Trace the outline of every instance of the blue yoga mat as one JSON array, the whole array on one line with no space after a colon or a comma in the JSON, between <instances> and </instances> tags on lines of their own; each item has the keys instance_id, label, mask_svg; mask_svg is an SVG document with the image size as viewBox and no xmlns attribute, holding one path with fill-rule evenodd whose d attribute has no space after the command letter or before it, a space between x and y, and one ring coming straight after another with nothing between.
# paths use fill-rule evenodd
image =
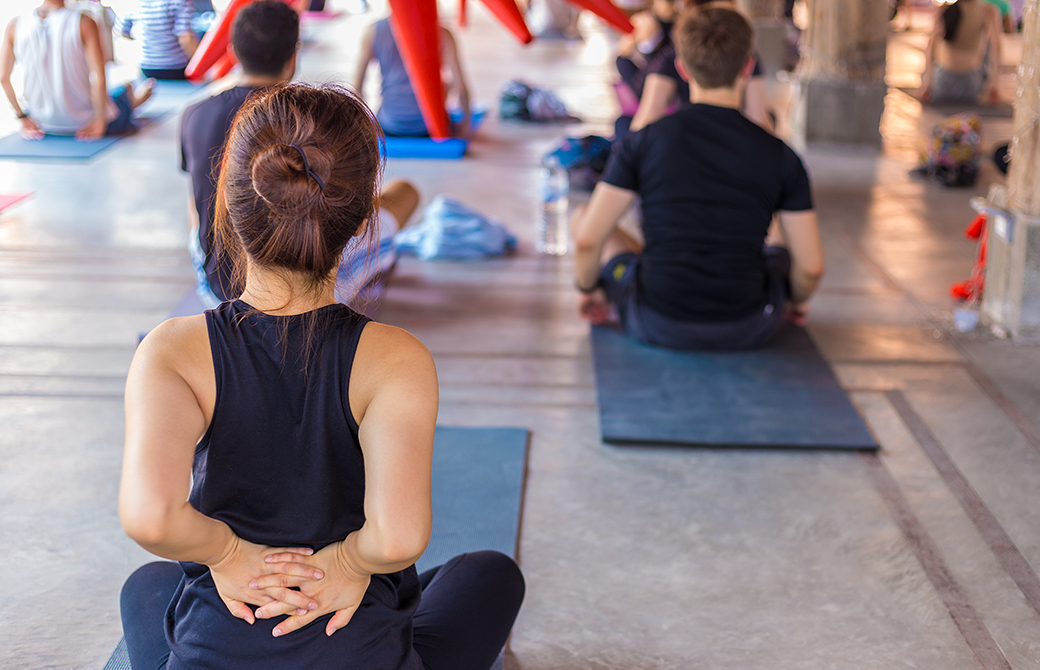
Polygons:
<instances>
[{"instance_id":1,"label":"blue yoga mat","mask_svg":"<svg viewBox=\"0 0 1040 670\"><path fill-rule=\"evenodd\" d=\"M0 138L0 158L32 159L83 160L92 158L122 139L133 135L107 136L96 140L82 141L76 139L72 136L48 135L39 140L26 140L17 133ZM134 118L134 123L138 130L161 119L166 113L161 113L150 116Z\"/></svg>"},{"instance_id":2,"label":"blue yoga mat","mask_svg":"<svg viewBox=\"0 0 1040 670\"><path fill-rule=\"evenodd\" d=\"M515 558L526 465L528 430L520 428L490 427L437 427L435 436L432 481L433 529L429 546L416 565L419 572L440 565L460 553L485 549L493 549ZM131 670L124 639L120 641L103 670ZM501 656L492 670L502 667Z\"/></svg>"},{"instance_id":3,"label":"blue yoga mat","mask_svg":"<svg viewBox=\"0 0 1040 670\"><path fill-rule=\"evenodd\" d=\"M878 449L877 444L807 333L801 328L785 325L764 348L745 352L681 352L641 344L615 328L593 327L592 348L602 440L609 443L676 444L680 445L849 449Z\"/></svg>"},{"instance_id":4,"label":"blue yoga mat","mask_svg":"<svg viewBox=\"0 0 1040 670\"><path fill-rule=\"evenodd\" d=\"M465 154L468 147L468 140L459 138L452 138L438 141L428 137L406 137L386 136L385 141L385 158L414 159L461 159ZM471 113L471 131L475 131L479 128L487 114L487 107L473 107ZM462 120L462 113L458 110L452 110L450 115L452 120L456 122Z\"/></svg>"}]
</instances>

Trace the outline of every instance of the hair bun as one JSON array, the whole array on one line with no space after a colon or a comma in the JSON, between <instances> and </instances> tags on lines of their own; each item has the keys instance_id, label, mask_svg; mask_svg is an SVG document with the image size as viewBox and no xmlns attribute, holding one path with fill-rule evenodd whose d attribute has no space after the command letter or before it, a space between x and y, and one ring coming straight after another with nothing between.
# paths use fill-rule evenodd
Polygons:
<instances>
[{"instance_id":1,"label":"hair bun","mask_svg":"<svg viewBox=\"0 0 1040 670\"><path fill-rule=\"evenodd\" d=\"M304 159L299 149L287 144L278 144L265 149L257 154L251 163L251 176L253 188L260 197L272 207L283 209L305 206L321 193L321 188L316 180L308 174Z\"/></svg>"}]
</instances>

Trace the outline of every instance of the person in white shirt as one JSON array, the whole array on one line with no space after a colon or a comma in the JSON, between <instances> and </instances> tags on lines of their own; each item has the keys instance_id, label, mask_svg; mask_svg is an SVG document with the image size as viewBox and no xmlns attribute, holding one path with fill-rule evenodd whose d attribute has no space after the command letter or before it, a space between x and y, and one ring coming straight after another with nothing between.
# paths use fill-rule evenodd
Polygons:
<instances>
[{"instance_id":1,"label":"person in white shirt","mask_svg":"<svg viewBox=\"0 0 1040 670\"><path fill-rule=\"evenodd\" d=\"M110 94L107 89L104 54L98 25L89 16L66 7L64 0L44 0L42 4L31 12L14 18L8 23L0 47L0 85L21 124L22 135L28 139L41 139L45 134L72 135L84 140L125 133L132 129L132 112L151 96L154 80L146 80L136 91L129 85L119 87ZM12 76L16 63L23 69L23 85L20 99L13 86Z\"/></svg>"}]
</instances>

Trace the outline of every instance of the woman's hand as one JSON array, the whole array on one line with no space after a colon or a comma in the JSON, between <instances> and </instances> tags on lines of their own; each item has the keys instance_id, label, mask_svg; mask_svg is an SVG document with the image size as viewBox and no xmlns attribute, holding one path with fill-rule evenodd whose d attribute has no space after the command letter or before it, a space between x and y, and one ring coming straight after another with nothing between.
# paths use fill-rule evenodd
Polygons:
<instances>
[{"instance_id":1,"label":"woman's hand","mask_svg":"<svg viewBox=\"0 0 1040 670\"><path fill-rule=\"evenodd\" d=\"M325 633L330 636L337 630L346 626L360 605L369 585L371 576L355 568L349 555L348 540L327 546L306 560L308 566L323 572L325 576L319 580L304 580L300 584L301 593L317 602L317 607L309 611L302 611L283 601L270 603L255 611L258 618L271 618L285 614L291 615L275 627L273 635L277 637L298 630L331 611L335 613L326 626ZM301 560L299 556L289 553L276 553L267 555L265 560L273 565ZM249 586L262 589L275 582L276 574L254 580Z\"/></svg>"},{"instance_id":2,"label":"woman's hand","mask_svg":"<svg viewBox=\"0 0 1040 670\"><path fill-rule=\"evenodd\" d=\"M218 593L232 615L253 624L255 620L252 609L247 603L266 605L276 602L287 610L301 614L318 607L314 599L291 588L300 586L304 583L323 579L324 574L314 567L302 562L304 557L310 556L314 552L308 548L270 548L248 542L234 535L230 548L221 559L209 567ZM271 555L285 557L277 562L265 561Z\"/></svg>"}]
</instances>

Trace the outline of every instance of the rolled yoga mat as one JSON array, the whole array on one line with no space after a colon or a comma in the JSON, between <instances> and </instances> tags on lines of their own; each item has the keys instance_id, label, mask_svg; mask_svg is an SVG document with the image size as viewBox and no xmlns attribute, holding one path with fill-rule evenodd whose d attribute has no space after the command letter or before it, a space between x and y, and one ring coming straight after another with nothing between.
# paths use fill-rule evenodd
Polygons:
<instances>
[{"instance_id":1,"label":"rolled yoga mat","mask_svg":"<svg viewBox=\"0 0 1040 670\"><path fill-rule=\"evenodd\" d=\"M875 449L879 448L806 331L786 324L763 348L742 352L694 352L676 351L642 344L615 328L592 327L591 342L602 440L609 443L662 444L720 447L772 447L836 449Z\"/></svg>"},{"instance_id":2,"label":"rolled yoga mat","mask_svg":"<svg viewBox=\"0 0 1040 670\"><path fill-rule=\"evenodd\" d=\"M461 553L491 548L516 559L520 514L526 468L528 431L522 428L486 427L437 427L435 437L432 476L433 529L429 546L415 566L420 572L436 566ZM120 641L103 670L131 670L124 639ZM494 668L501 668L501 656Z\"/></svg>"}]
</instances>

